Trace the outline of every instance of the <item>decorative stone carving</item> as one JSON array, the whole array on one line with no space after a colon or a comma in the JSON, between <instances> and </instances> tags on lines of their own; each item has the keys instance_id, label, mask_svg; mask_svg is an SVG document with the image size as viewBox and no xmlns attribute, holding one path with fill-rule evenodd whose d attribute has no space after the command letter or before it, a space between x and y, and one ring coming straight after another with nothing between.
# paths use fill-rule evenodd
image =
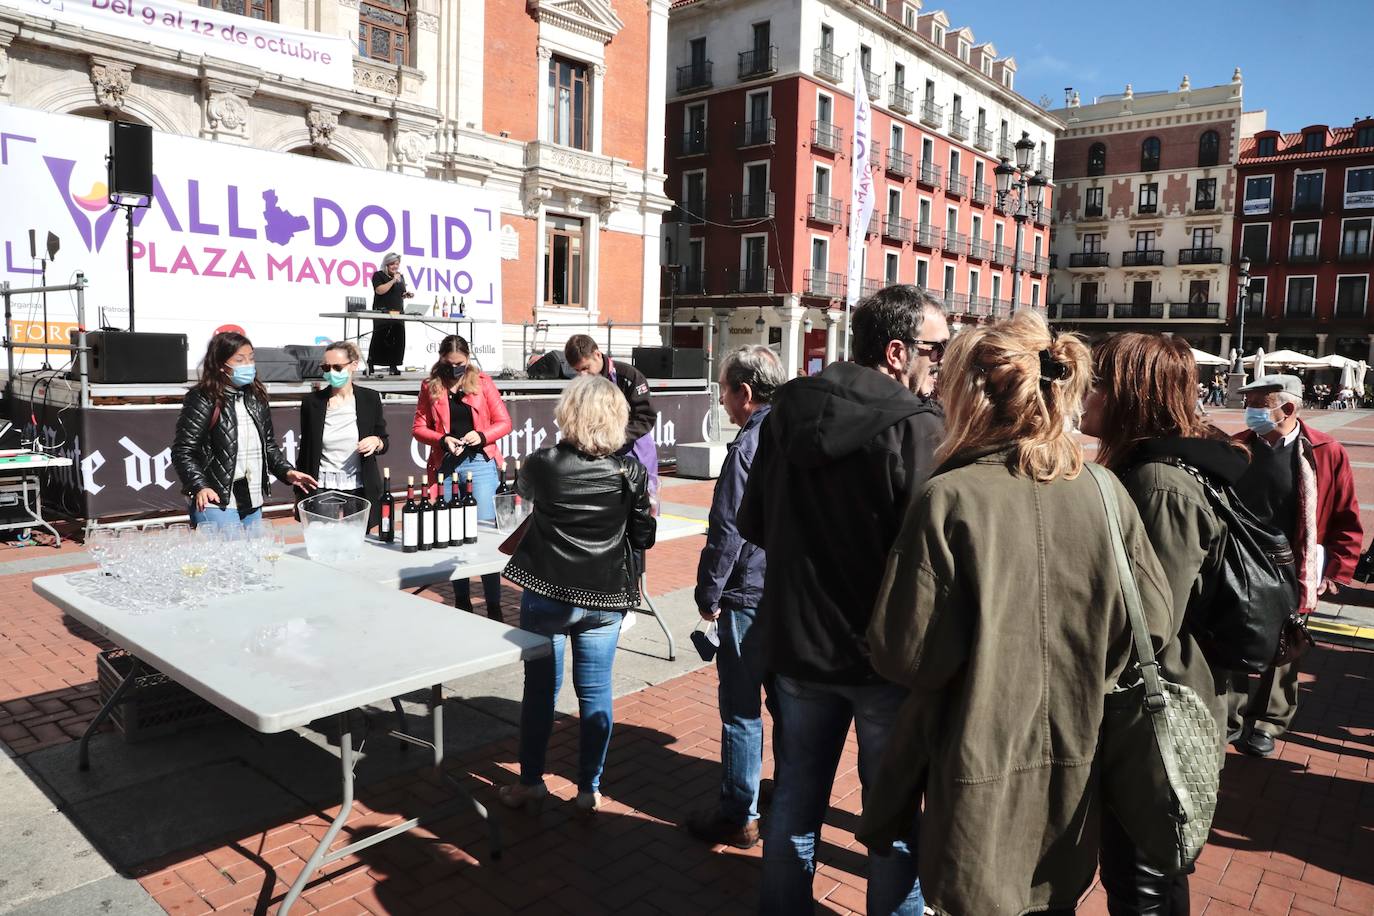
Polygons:
<instances>
[{"instance_id":1,"label":"decorative stone carving","mask_svg":"<svg viewBox=\"0 0 1374 916\"><path fill-rule=\"evenodd\" d=\"M523 201L523 207L524 215L528 218L536 218L542 208L552 196L551 188L537 187L528 189Z\"/></svg>"},{"instance_id":2,"label":"decorative stone carving","mask_svg":"<svg viewBox=\"0 0 1374 916\"><path fill-rule=\"evenodd\" d=\"M399 95L401 86L397 67L372 64L354 61L354 84L356 89L365 92L383 95Z\"/></svg>"},{"instance_id":3,"label":"decorative stone carving","mask_svg":"<svg viewBox=\"0 0 1374 916\"><path fill-rule=\"evenodd\" d=\"M348 8L354 10L359 10L359 0L337 0L338 4L342 7Z\"/></svg>"},{"instance_id":4,"label":"decorative stone carving","mask_svg":"<svg viewBox=\"0 0 1374 916\"><path fill-rule=\"evenodd\" d=\"M607 228L608 222L618 208L617 202L611 197L604 197L599 199L597 206L597 211L602 229Z\"/></svg>"},{"instance_id":5,"label":"decorative stone carving","mask_svg":"<svg viewBox=\"0 0 1374 916\"><path fill-rule=\"evenodd\" d=\"M536 52L537 58L542 61L548 61L553 55L552 50L546 46L541 44L537 45Z\"/></svg>"},{"instance_id":6,"label":"decorative stone carving","mask_svg":"<svg viewBox=\"0 0 1374 916\"><path fill-rule=\"evenodd\" d=\"M9 59L6 47L0 47L0 97L7 95L6 89L7 79L9 71Z\"/></svg>"},{"instance_id":7,"label":"decorative stone carving","mask_svg":"<svg viewBox=\"0 0 1374 916\"><path fill-rule=\"evenodd\" d=\"M595 78L600 79L604 78L607 69L603 62L593 62L591 68Z\"/></svg>"},{"instance_id":8,"label":"decorative stone carving","mask_svg":"<svg viewBox=\"0 0 1374 916\"><path fill-rule=\"evenodd\" d=\"M423 165L431 145L431 138L426 134L413 130L403 130L396 133L395 146L396 159L400 162L410 165Z\"/></svg>"},{"instance_id":9,"label":"decorative stone carving","mask_svg":"<svg viewBox=\"0 0 1374 916\"><path fill-rule=\"evenodd\" d=\"M240 96L227 92L219 92L210 96L206 108L207 119L212 130L238 133L244 129L248 119L248 106Z\"/></svg>"},{"instance_id":10,"label":"decorative stone carving","mask_svg":"<svg viewBox=\"0 0 1374 916\"><path fill-rule=\"evenodd\" d=\"M92 57L90 61L89 75L97 103L106 110L117 110L123 107L126 94L131 88L133 65L107 59Z\"/></svg>"},{"instance_id":11,"label":"decorative stone carving","mask_svg":"<svg viewBox=\"0 0 1374 916\"><path fill-rule=\"evenodd\" d=\"M312 146L323 149L328 148L332 145L334 133L338 127L339 110L315 106L307 112L306 119Z\"/></svg>"},{"instance_id":12,"label":"decorative stone carving","mask_svg":"<svg viewBox=\"0 0 1374 916\"><path fill-rule=\"evenodd\" d=\"M439 20L438 16L432 13L417 10L414 14L417 27L421 30L433 33L437 33L439 29Z\"/></svg>"},{"instance_id":13,"label":"decorative stone carving","mask_svg":"<svg viewBox=\"0 0 1374 916\"><path fill-rule=\"evenodd\" d=\"M547 24L577 35L597 40L604 44L609 43L623 27L624 23L615 12L609 0L528 0L527 9L542 26Z\"/></svg>"},{"instance_id":14,"label":"decorative stone carving","mask_svg":"<svg viewBox=\"0 0 1374 916\"><path fill-rule=\"evenodd\" d=\"M566 197L568 209L575 212L581 210L583 202L583 198L579 195L573 194Z\"/></svg>"}]
</instances>

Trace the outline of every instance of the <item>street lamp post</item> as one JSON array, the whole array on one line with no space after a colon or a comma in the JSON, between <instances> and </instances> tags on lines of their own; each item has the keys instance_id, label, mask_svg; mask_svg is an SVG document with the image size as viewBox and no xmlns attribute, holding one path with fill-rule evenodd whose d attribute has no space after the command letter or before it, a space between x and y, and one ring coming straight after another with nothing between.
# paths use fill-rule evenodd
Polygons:
<instances>
[{"instance_id":1,"label":"street lamp post","mask_svg":"<svg viewBox=\"0 0 1374 916\"><path fill-rule=\"evenodd\" d=\"M1021 302L1021 262L1026 220L1039 217L1043 203L1044 190L1048 183L1039 170L1031 171L1031 160L1036 145L1024 130L1014 147L1016 161L1014 165L1005 156L994 170L996 179L998 208L1010 214L1016 222L1015 247L1013 262L1012 311L1019 309Z\"/></svg>"},{"instance_id":2,"label":"street lamp post","mask_svg":"<svg viewBox=\"0 0 1374 916\"><path fill-rule=\"evenodd\" d=\"M1245 299L1249 289L1251 261L1249 257L1242 257L1238 263L1237 298L1238 334L1236 350L1237 356L1233 369L1228 379L1228 405L1238 406L1240 399L1239 388L1245 384L1245 378L1243 362L1245 355L1244 338L1246 303Z\"/></svg>"}]
</instances>

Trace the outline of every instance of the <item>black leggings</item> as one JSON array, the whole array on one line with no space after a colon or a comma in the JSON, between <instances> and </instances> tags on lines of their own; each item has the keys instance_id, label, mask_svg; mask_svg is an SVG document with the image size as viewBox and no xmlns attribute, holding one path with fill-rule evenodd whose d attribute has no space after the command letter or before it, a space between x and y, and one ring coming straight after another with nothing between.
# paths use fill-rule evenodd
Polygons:
<instances>
[{"instance_id":1,"label":"black leggings","mask_svg":"<svg viewBox=\"0 0 1374 916\"><path fill-rule=\"evenodd\" d=\"M486 600L488 617L497 620L502 620L501 603L501 577L499 573L490 573L481 576L484 595ZM458 579L453 581L455 597L455 607L472 611L470 579Z\"/></svg>"},{"instance_id":2,"label":"black leggings","mask_svg":"<svg viewBox=\"0 0 1374 916\"><path fill-rule=\"evenodd\" d=\"M1112 916L1188 916L1190 909L1187 874L1167 876L1149 865L1115 817L1104 807L1100 851L1100 879L1108 897L1108 909Z\"/></svg>"}]
</instances>

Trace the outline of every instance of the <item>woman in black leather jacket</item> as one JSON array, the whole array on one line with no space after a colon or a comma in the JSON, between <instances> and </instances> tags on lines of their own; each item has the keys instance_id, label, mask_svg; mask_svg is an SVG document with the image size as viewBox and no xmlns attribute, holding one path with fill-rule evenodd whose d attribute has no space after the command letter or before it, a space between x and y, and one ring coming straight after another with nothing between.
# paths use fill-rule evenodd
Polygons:
<instances>
[{"instance_id":1,"label":"woman in black leather jacket","mask_svg":"<svg viewBox=\"0 0 1374 916\"><path fill-rule=\"evenodd\" d=\"M266 389L257 379L252 343L243 335L229 330L215 334L208 344L198 383L185 395L171 451L173 466L191 503L190 513L192 525L246 523L258 520L273 478L309 490L319 486L313 477L293 468L279 447L273 429Z\"/></svg>"},{"instance_id":2,"label":"woman in black leather jacket","mask_svg":"<svg viewBox=\"0 0 1374 916\"><path fill-rule=\"evenodd\" d=\"M500 789L501 801L511 808L540 804L548 795L543 779L546 754L562 672L565 642L572 641L574 684L579 701L581 725L577 808L587 815L601 807L600 782L612 726L611 668L624 612L639 605L638 575L633 552L653 547L657 523L651 515L647 472L637 460L614 456L624 442L629 407L613 383L599 376L584 376L570 382L556 406L555 417L563 437L558 445L533 453L526 459L519 481L520 495L534 505L525 533L503 575L523 588L520 627L551 637L552 654L526 663L521 719L519 784Z\"/></svg>"}]
</instances>

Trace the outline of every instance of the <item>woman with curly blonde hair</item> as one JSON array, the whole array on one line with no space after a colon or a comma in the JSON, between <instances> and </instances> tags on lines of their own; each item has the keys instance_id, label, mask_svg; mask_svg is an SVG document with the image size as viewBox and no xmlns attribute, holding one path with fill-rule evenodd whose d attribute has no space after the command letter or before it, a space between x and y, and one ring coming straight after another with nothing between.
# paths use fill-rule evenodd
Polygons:
<instances>
[{"instance_id":1,"label":"woman with curly blonde hair","mask_svg":"<svg viewBox=\"0 0 1374 916\"><path fill-rule=\"evenodd\" d=\"M1130 629L1103 499L1072 432L1091 380L1090 351L1075 335L1053 335L1039 314L1023 310L1004 322L966 330L952 340L940 376L950 435L936 456L941 465L912 502L893 550L868 632L876 672L911 689L882 762L880 778L866 800L861 839L873 846L898 838L924 802L919 838L919 871L926 904L942 914L1070 912L1091 882L1097 862L1099 824L1096 752L1105 699L1130 660ZM1166 633L1170 618L1170 592L1129 495L1113 482L1124 538L1152 634Z\"/></svg>"}]
</instances>

